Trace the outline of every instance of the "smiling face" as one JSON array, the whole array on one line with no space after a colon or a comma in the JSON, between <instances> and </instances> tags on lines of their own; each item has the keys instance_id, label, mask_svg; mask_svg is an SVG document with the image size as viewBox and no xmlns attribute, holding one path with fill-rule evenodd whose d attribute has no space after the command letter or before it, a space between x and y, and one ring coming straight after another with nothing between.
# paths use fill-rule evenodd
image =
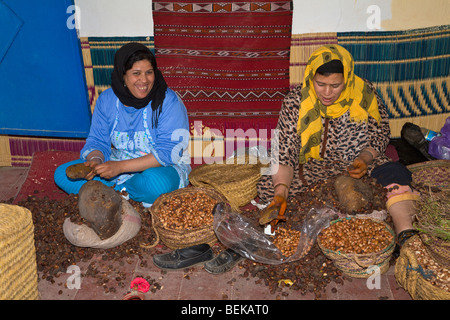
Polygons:
<instances>
[{"instance_id":1,"label":"smiling face","mask_svg":"<svg viewBox=\"0 0 450 320\"><path fill-rule=\"evenodd\" d=\"M150 92L154 84L155 79L155 75L152 64L147 60L146 59L135 62L132 67L128 70L126 72L123 79L126 86L133 95L137 98L142 99L146 97Z\"/></svg>"},{"instance_id":2,"label":"smiling face","mask_svg":"<svg viewBox=\"0 0 450 320\"><path fill-rule=\"evenodd\" d=\"M333 104L339 97L345 87L344 77L342 73L333 73L325 75L319 74L321 73L316 73L313 79L313 83L314 89L318 98L324 106L329 106Z\"/></svg>"}]
</instances>

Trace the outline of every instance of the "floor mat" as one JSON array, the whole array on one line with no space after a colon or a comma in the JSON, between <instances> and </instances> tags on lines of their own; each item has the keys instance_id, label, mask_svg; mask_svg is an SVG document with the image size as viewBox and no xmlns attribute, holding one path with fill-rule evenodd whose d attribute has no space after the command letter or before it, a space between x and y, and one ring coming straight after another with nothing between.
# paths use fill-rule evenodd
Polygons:
<instances>
[{"instance_id":1,"label":"floor mat","mask_svg":"<svg viewBox=\"0 0 450 320\"><path fill-rule=\"evenodd\" d=\"M14 202L16 204L21 201L26 199L30 195L41 198L47 197L51 200L57 200L66 198L68 194L63 191L55 184L53 176L57 167L65 163L79 158L79 152L67 151L47 151L43 152L34 152L30 168L28 175L19 192Z\"/></svg>"}]
</instances>

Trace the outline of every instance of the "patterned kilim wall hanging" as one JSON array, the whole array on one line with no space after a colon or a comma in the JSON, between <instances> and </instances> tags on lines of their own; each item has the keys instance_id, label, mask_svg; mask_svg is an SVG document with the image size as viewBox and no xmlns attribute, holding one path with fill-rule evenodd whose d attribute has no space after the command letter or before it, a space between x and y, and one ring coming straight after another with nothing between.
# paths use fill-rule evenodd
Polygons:
<instances>
[{"instance_id":1,"label":"patterned kilim wall hanging","mask_svg":"<svg viewBox=\"0 0 450 320\"><path fill-rule=\"evenodd\" d=\"M203 127L215 128L225 134L225 129L271 129L275 127L282 101L289 88L289 56L292 20L292 1L224 1L218 2L209 0L196 2L184 0L178 1L153 1L153 9L155 50L158 64L169 86L180 94L187 108L191 122L201 120Z\"/></svg>"},{"instance_id":2,"label":"patterned kilim wall hanging","mask_svg":"<svg viewBox=\"0 0 450 320\"><path fill-rule=\"evenodd\" d=\"M292 39L290 69L290 82L291 88L301 83L306 62L313 51L324 44L340 44L352 53L355 61L355 73L360 76L373 82L388 108L392 138L400 137L401 129L405 122L412 122L420 126L436 131L440 131L450 113L450 25L430 28L402 31L325 33L293 35Z\"/></svg>"}]
</instances>

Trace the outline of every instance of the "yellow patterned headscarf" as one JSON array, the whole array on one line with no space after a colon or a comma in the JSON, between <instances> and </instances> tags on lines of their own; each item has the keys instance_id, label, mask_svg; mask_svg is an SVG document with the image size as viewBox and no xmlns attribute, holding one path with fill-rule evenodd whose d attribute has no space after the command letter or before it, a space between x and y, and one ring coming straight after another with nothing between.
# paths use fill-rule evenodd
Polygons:
<instances>
[{"instance_id":1,"label":"yellow patterned headscarf","mask_svg":"<svg viewBox=\"0 0 450 320\"><path fill-rule=\"evenodd\" d=\"M322 46L312 54L307 63L305 71L303 84L301 92L302 96L297 127L297 131L301 138L302 147L300 151L300 163L304 164L311 158L322 160L320 156L320 150L322 131L322 121L321 117L333 118L338 118L350 109L350 120L358 122L367 121L369 114L379 122L381 118L379 113L377 100L373 91L364 80L354 74L354 60L350 53L344 48L336 44ZM317 97L313 84L313 79L318 68L331 60L340 60L344 68L344 78L345 86L339 98L331 106L324 106Z\"/></svg>"}]
</instances>

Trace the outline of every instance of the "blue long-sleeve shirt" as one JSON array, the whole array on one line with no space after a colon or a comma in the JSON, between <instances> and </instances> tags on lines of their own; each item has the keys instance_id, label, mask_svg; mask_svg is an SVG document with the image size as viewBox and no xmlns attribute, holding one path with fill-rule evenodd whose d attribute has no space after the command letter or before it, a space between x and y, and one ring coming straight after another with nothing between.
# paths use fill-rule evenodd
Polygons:
<instances>
[{"instance_id":1,"label":"blue long-sleeve shirt","mask_svg":"<svg viewBox=\"0 0 450 320\"><path fill-rule=\"evenodd\" d=\"M186 169L190 172L190 167L186 161L188 157L187 153L182 151L187 149L189 138L189 123L186 109L182 101L173 90L167 89L157 127L152 128L152 115L151 102L145 108L139 109L124 106L110 88L101 94L97 100L93 116L89 135L84 146L81 151L81 159L86 160L87 155L94 150L99 150L104 155L105 161L114 160L122 160L134 158L150 153L154 155L160 164L164 166L175 166L181 163L187 163Z\"/></svg>"}]
</instances>

